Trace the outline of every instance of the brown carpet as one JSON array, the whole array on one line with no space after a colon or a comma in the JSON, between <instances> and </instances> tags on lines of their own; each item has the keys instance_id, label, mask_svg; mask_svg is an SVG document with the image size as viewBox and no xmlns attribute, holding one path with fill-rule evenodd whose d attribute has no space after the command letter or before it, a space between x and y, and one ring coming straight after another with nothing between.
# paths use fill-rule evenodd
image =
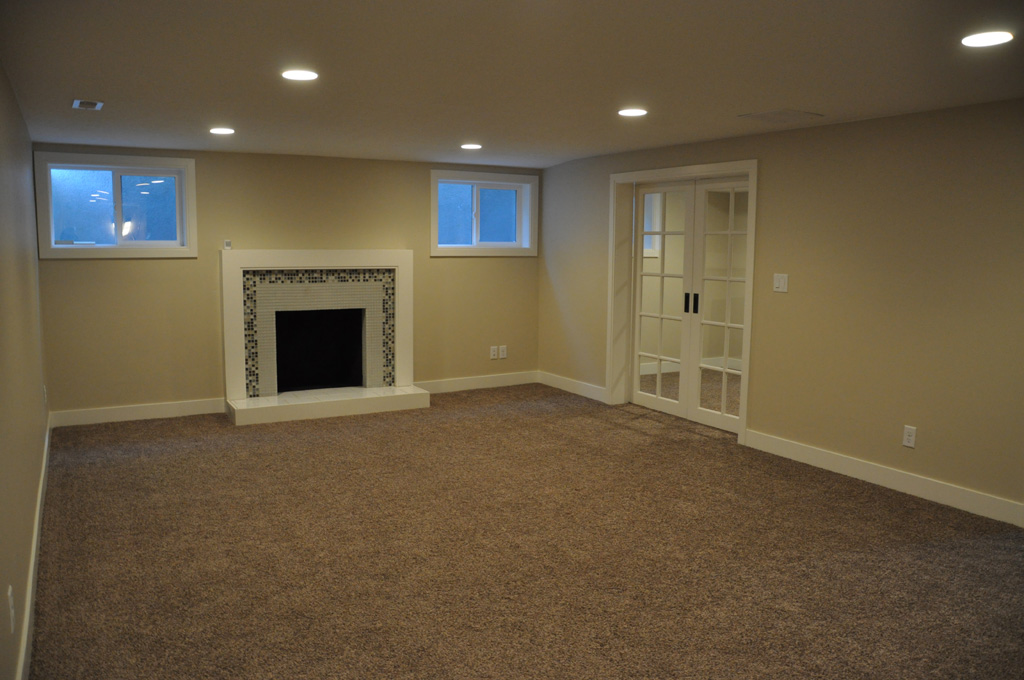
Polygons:
<instances>
[{"instance_id":1,"label":"brown carpet","mask_svg":"<svg viewBox=\"0 0 1024 680\"><path fill-rule=\"evenodd\" d=\"M1024 531L736 445L731 435L631 405L610 407L546 387L530 386L435 395L430 410L234 428L223 415L63 428L53 433L40 560L32 679L47 678L1024 678Z\"/></svg>"}]
</instances>

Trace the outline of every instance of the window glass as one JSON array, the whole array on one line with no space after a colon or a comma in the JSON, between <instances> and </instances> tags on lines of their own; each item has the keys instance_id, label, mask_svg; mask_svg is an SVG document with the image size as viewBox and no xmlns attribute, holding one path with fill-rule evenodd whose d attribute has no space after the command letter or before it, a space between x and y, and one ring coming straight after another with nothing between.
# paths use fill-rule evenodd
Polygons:
<instances>
[{"instance_id":1,"label":"window glass","mask_svg":"<svg viewBox=\"0 0 1024 680\"><path fill-rule=\"evenodd\" d=\"M516 190L481 188L479 193L480 209L480 241L491 243L516 243L516 214L517 194Z\"/></svg>"},{"instance_id":2,"label":"window glass","mask_svg":"<svg viewBox=\"0 0 1024 680\"><path fill-rule=\"evenodd\" d=\"M438 235L439 243L443 245L473 245L473 186L468 184L444 183L439 183L437 188L438 194Z\"/></svg>"},{"instance_id":3,"label":"window glass","mask_svg":"<svg viewBox=\"0 0 1024 680\"><path fill-rule=\"evenodd\" d=\"M116 242L114 227L113 173L105 170L66 169L53 168L50 172L52 199L54 242L58 244L91 244L112 245Z\"/></svg>"},{"instance_id":4,"label":"window glass","mask_svg":"<svg viewBox=\"0 0 1024 680\"><path fill-rule=\"evenodd\" d=\"M121 179L122 219L121 238L125 241L178 241L178 222L176 191L176 178L172 176L157 176L123 175Z\"/></svg>"}]
</instances>

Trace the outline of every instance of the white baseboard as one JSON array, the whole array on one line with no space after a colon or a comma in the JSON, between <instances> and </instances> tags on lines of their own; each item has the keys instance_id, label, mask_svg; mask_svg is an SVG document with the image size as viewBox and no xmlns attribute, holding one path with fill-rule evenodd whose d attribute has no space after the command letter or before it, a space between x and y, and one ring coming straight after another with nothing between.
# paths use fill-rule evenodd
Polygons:
<instances>
[{"instance_id":1,"label":"white baseboard","mask_svg":"<svg viewBox=\"0 0 1024 680\"><path fill-rule=\"evenodd\" d=\"M1024 527L1024 504L889 467L747 429L745 443L750 447L902 492L989 518Z\"/></svg>"},{"instance_id":2,"label":"white baseboard","mask_svg":"<svg viewBox=\"0 0 1024 680\"><path fill-rule=\"evenodd\" d=\"M513 373L499 374L440 380L415 382L415 385L432 393L438 393L508 386L535 383L539 383L608 404L607 388L575 380L543 371L524 371Z\"/></svg>"},{"instance_id":3,"label":"white baseboard","mask_svg":"<svg viewBox=\"0 0 1024 680\"><path fill-rule=\"evenodd\" d=\"M44 445L34 520L34 527L24 602L21 618L23 624L21 637L19 644L16 671L14 677L19 680L28 680L31 661L31 643L34 626L34 605L36 593L39 547L41 536L43 511L50 451L50 427L47 427L44 441Z\"/></svg>"},{"instance_id":4,"label":"white baseboard","mask_svg":"<svg viewBox=\"0 0 1024 680\"><path fill-rule=\"evenodd\" d=\"M611 403L608 388L595 385L542 371L538 371L536 381L543 384L604 403Z\"/></svg>"},{"instance_id":5,"label":"white baseboard","mask_svg":"<svg viewBox=\"0 0 1024 680\"><path fill-rule=\"evenodd\" d=\"M509 386L539 382L537 370L519 372L427 381L419 381L414 383L415 386L434 394L457 391Z\"/></svg>"},{"instance_id":6,"label":"white baseboard","mask_svg":"<svg viewBox=\"0 0 1024 680\"><path fill-rule=\"evenodd\" d=\"M227 404L223 398L145 404L50 412L49 427L91 424L175 417L216 413L225 413Z\"/></svg>"}]
</instances>

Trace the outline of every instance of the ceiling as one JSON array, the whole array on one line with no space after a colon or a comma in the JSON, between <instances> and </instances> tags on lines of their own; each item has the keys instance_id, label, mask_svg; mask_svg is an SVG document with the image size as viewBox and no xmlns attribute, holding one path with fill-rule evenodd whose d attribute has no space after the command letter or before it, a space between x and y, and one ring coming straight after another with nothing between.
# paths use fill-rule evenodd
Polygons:
<instances>
[{"instance_id":1,"label":"ceiling","mask_svg":"<svg viewBox=\"0 0 1024 680\"><path fill-rule=\"evenodd\" d=\"M593 155L1024 97L1024 2L1013 0L291 0L0 0L0 56L34 141L153 148L257 152L481 164L541 168ZM959 44L965 34L994 29L1009 30L1019 37L1007 45L973 50ZM785 109L823 114L810 120L766 122L739 116ZM302 84L281 79L280 72L297 66L319 71L320 79ZM626 120L615 113L628 105L649 109L647 117ZM101 111L71 110L75 98L104 101ZM232 126L234 136L210 135L213 126ZM461 151L463 142L480 142L480 151Z\"/></svg>"}]
</instances>

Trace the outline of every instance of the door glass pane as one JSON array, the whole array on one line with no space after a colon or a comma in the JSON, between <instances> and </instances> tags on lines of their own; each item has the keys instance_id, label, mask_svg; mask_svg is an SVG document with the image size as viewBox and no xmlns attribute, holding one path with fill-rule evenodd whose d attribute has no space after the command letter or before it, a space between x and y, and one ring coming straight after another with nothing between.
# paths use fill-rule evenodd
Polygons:
<instances>
[{"instance_id":1,"label":"door glass pane","mask_svg":"<svg viewBox=\"0 0 1024 680\"><path fill-rule=\"evenodd\" d=\"M113 173L108 170L89 170L52 168L50 172L52 197L51 202L54 244L70 245L76 242L94 244L115 245L114 226Z\"/></svg>"},{"instance_id":2,"label":"door glass pane","mask_svg":"<svg viewBox=\"0 0 1024 680\"><path fill-rule=\"evenodd\" d=\"M660 326L660 319L652 317L640 317L640 344L639 351L643 353L655 355L659 354Z\"/></svg>"},{"instance_id":3,"label":"door glass pane","mask_svg":"<svg viewBox=\"0 0 1024 680\"><path fill-rule=\"evenodd\" d=\"M729 295L730 299L729 312L729 323L741 325L744 323L745 299L745 288L746 284L743 282L729 282Z\"/></svg>"},{"instance_id":4,"label":"door glass pane","mask_svg":"<svg viewBox=\"0 0 1024 680\"><path fill-rule=\"evenodd\" d=\"M639 391L646 394L653 395L657 394L657 360L641 357L639 367Z\"/></svg>"},{"instance_id":5,"label":"door glass pane","mask_svg":"<svg viewBox=\"0 0 1024 680\"><path fill-rule=\"evenodd\" d=\"M725 328L720 326L702 325L701 364L717 367L723 366L725 350Z\"/></svg>"},{"instance_id":6,"label":"door glass pane","mask_svg":"<svg viewBox=\"0 0 1024 680\"><path fill-rule=\"evenodd\" d=\"M743 330L736 328L728 328L728 350L727 354L728 360L727 364L729 369L738 371L742 370Z\"/></svg>"},{"instance_id":7,"label":"door glass pane","mask_svg":"<svg viewBox=\"0 0 1024 680\"><path fill-rule=\"evenodd\" d=\"M729 222L730 202L731 192L727 191L707 191L707 204L705 232L724 232L729 231Z\"/></svg>"},{"instance_id":8,"label":"door glass pane","mask_svg":"<svg viewBox=\"0 0 1024 680\"><path fill-rule=\"evenodd\" d=\"M684 242L686 237L683 235L668 235L663 237L665 246L664 252L665 258L665 273L683 275L685 265L684 258Z\"/></svg>"},{"instance_id":9,"label":"door glass pane","mask_svg":"<svg viewBox=\"0 0 1024 680\"><path fill-rule=\"evenodd\" d=\"M440 245L472 245L473 193L473 186L468 184L459 184L439 182L437 187L438 193L438 240Z\"/></svg>"},{"instance_id":10,"label":"door glass pane","mask_svg":"<svg viewBox=\"0 0 1024 680\"><path fill-rule=\"evenodd\" d=\"M643 269L644 273L657 273L662 271L662 259L653 253L655 252L644 247L643 264ZM644 237L644 241L651 239L659 238L661 237ZM646 253L652 253L649 255Z\"/></svg>"},{"instance_id":11,"label":"door glass pane","mask_svg":"<svg viewBox=\"0 0 1024 680\"><path fill-rule=\"evenodd\" d=\"M179 241L178 226L176 177L171 176L149 176L121 175L122 221L120 236L122 241Z\"/></svg>"},{"instance_id":12,"label":"door glass pane","mask_svg":"<svg viewBox=\"0 0 1024 680\"><path fill-rule=\"evenodd\" d=\"M748 214L748 195L747 191L737 190L734 195L734 218L733 231L745 232L747 230Z\"/></svg>"},{"instance_id":13,"label":"door glass pane","mask_svg":"<svg viewBox=\"0 0 1024 680\"><path fill-rule=\"evenodd\" d=\"M729 237L731 245L730 271L729 276L736 279L742 279L746 278L746 246L747 238L745 233L741 235L733 235Z\"/></svg>"},{"instance_id":14,"label":"door glass pane","mask_svg":"<svg viewBox=\"0 0 1024 680\"><path fill-rule=\"evenodd\" d=\"M644 232L655 232L662 231L662 194L658 193L649 193L644 195L644 221L643 228Z\"/></svg>"},{"instance_id":15,"label":"door glass pane","mask_svg":"<svg viewBox=\"0 0 1024 680\"><path fill-rule=\"evenodd\" d=\"M663 361L661 364L661 396L666 399L677 401L679 400L680 369L680 364L676 362Z\"/></svg>"},{"instance_id":16,"label":"door glass pane","mask_svg":"<svg viewBox=\"0 0 1024 680\"><path fill-rule=\"evenodd\" d=\"M641 313L658 314L661 312L661 277L657 276L645 276L641 276Z\"/></svg>"},{"instance_id":17,"label":"door glass pane","mask_svg":"<svg viewBox=\"0 0 1024 680\"><path fill-rule=\"evenodd\" d=\"M720 277L725 277L728 271L727 268L729 237L728 235L709 235L705 237L705 268L704 272L705 276Z\"/></svg>"},{"instance_id":18,"label":"door glass pane","mask_svg":"<svg viewBox=\"0 0 1024 680\"><path fill-rule=\"evenodd\" d=\"M730 374L726 374L726 389L725 406L724 413L738 417L739 413L741 384L742 378L740 375Z\"/></svg>"},{"instance_id":19,"label":"door glass pane","mask_svg":"<svg viewBox=\"0 0 1024 680\"><path fill-rule=\"evenodd\" d=\"M679 359L681 352L681 336L683 328L681 321L666 319L662 319L662 332L661 355L668 358Z\"/></svg>"},{"instance_id":20,"label":"door glass pane","mask_svg":"<svg viewBox=\"0 0 1024 680\"><path fill-rule=\"evenodd\" d=\"M726 302L727 282L721 281L708 280L704 282L704 293L700 302L700 308L702 311L702 318L707 321L712 321L722 323L726 323Z\"/></svg>"},{"instance_id":21,"label":"door glass pane","mask_svg":"<svg viewBox=\"0 0 1024 680\"><path fill-rule=\"evenodd\" d=\"M671 191L664 194L665 215L664 216L664 230L668 231L685 232L687 228L686 221L687 214L685 202L685 194L680 191Z\"/></svg>"},{"instance_id":22,"label":"door glass pane","mask_svg":"<svg viewBox=\"0 0 1024 680\"><path fill-rule=\"evenodd\" d=\"M517 191L513 189L493 189L481 188L479 192L479 233L480 242L497 243L516 243L517 205Z\"/></svg>"},{"instance_id":23,"label":"door glass pane","mask_svg":"<svg viewBox=\"0 0 1024 680\"><path fill-rule=\"evenodd\" d=\"M700 381L700 407L717 411L722 411L722 392L723 372L711 369L701 368Z\"/></svg>"},{"instance_id":24,"label":"door glass pane","mask_svg":"<svg viewBox=\"0 0 1024 680\"><path fill-rule=\"evenodd\" d=\"M664 305L662 311L663 314L669 316L682 317L684 313L683 278L666 277L664 280Z\"/></svg>"}]
</instances>

